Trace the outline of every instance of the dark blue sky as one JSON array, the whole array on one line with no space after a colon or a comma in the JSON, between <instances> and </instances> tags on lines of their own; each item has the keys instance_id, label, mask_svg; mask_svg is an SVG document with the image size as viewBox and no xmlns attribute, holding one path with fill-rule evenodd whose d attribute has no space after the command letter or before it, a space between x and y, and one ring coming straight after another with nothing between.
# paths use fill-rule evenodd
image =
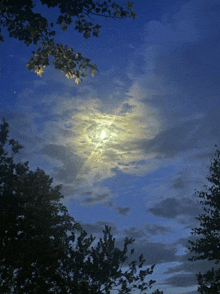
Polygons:
<instances>
[{"instance_id":1,"label":"dark blue sky","mask_svg":"<svg viewBox=\"0 0 220 294\"><path fill-rule=\"evenodd\" d=\"M219 114L220 106L219 98L220 88L220 40L219 36L220 22L220 6L217 0L163 1L151 0L136 0L133 7L137 14L136 19L114 20L96 19L101 26L99 38L94 37L86 40L71 25L65 32L59 31L55 40L73 48L75 53L80 52L98 66L99 72L93 78L89 75L78 86L73 79L68 79L51 65L46 68L42 78L25 68L34 47L28 47L14 39L9 39L5 33L5 42L0 44L1 64L1 82L0 117L4 116L9 123L12 137L17 138L24 147L18 160L29 160L32 170L39 166L54 178L54 183L63 185L64 202L72 216L81 222L88 232L100 236L105 224L110 224L119 244L125 236L136 239L135 246L137 253L145 253L149 265L156 263L154 278L158 281L157 285L165 294L178 293L194 294L197 288L195 274L208 265L201 263L188 263L187 243L191 229L197 225L195 218L199 212L198 199L193 191L203 189L211 158L215 152L215 144L219 144L220 118ZM38 5L37 8L52 19L57 16L57 10L42 8Z\"/></svg>"}]
</instances>

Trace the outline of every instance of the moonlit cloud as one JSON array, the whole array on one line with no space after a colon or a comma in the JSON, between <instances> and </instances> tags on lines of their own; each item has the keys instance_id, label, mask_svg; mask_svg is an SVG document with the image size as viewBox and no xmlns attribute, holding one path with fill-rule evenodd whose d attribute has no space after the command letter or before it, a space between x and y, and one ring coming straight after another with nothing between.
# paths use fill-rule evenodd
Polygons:
<instances>
[{"instance_id":1,"label":"moonlit cloud","mask_svg":"<svg viewBox=\"0 0 220 294\"><path fill-rule=\"evenodd\" d=\"M89 204L108 201L108 197L100 197L100 195L107 195L111 198L111 193L105 188L98 187L95 183L100 183L105 179L114 176L114 169L116 168L127 174L142 174L148 170L155 169L155 165L145 164L146 160L153 160L154 154L144 154L143 150L137 144L141 139L146 141L151 140L157 135L160 129L161 121L157 110L152 107L148 107L140 101L139 93L129 93L126 95L124 100L117 104L114 108L108 109L101 100L87 98L86 100L78 99L74 101L67 96L61 97L56 95L48 96L41 101L40 111L49 111L51 120L45 121L43 130L40 136L44 139L41 150L51 164L55 159L56 165L54 165L52 174L56 181L60 181L64 184L63 191L68 191L70 197L72 187L75 197L85 194L89 191L93 192L95 198L88 199L82 202ZM35 114L36 119L42 115L38 112L40 101L34 101L29 106ZM25 95L22 96L22 104L25 99ZM81 189L80 193L76 193L76 189ZM36 85L36 91L38 91L38 85ZM119 213L123 212L118 209Z\"/></svg>"},{"instance_id":2,"label":"moonlit cloud","mask_svg":"<svg viewBox=\"0 0 220 294\"><path fill-rule=\"evenodd\" d=\"M79 114L72 118L74 125L75 136L73 140L75 147L76 153L87 161L86 164L90 167L103 166L107 166L108 169L117 166L119 162L125 163L129 163L135 160L142 159L143 155L139 150L135 148L135 142L142 138L149 140L154 137L158 133L160 124L156 115L151 113L151 109L147 109L142 103L137 101L134 99L129 99L110 113L107 113L99 111L99 105L90 105L89 101L84 105L80 106L80 110ZM105 132L105 138L101 137L102 132Z\"/></svg>"}]
</instances>

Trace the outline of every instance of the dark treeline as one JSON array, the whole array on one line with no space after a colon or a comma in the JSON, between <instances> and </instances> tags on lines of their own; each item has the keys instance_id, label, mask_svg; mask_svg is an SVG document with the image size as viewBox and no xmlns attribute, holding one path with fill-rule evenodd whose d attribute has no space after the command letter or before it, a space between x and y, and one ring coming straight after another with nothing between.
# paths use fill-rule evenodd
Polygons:
<instances>
[{"instance_id":1,"label":"dark treeline","mask_svg":"<svg viewBox=\"0 0 220 294\"><path fill-rule=\"evenodd\" d=\"M197 237L196 241L189 241L191 246L189 247L190 251L196 254L189 260L193 261L200 260L205 260L215 262L216 266L209 270L205 274L199 273L197 275L197 280L199 285L198 290L201 294L209 294L220 293L220 270L219 266L220 256L220 150L217 148L214 158L211 161L211 165L209 171L209 175L206 179L209 181L209 185L204 187L204 191L199 191L197 192L200 199L200 204L202 205L203 211L197 218L200 223L199 227L192 230L192 234Z\"/></svg>"},{"instance_id":2,"label":"dark treeline","mask_svg":"<svg viewBox=\"0 0 220 294\"><path fill-rule=\"evenodd\" d=\"M147 277L153 273L154 265L149 268L144 267L145 260L142 254L137 261L127 262L135 250L128 247L133 243L134 239L125 238L123 250L115 247L115 240L111 234L111 229L106 225L103 234L97 245L93 247L94 236L88 236L81 226L68 214L68 210L60 201L63 197L60 191L61 186L51 187L52 179L42 170L38 168L34 171L29 170L28 162L22 163L15 163L16 155L22 147L16 140L8 138L9 132L9 124L3 119L0 130L0 293L9 294L26 294L59 293L66 294L70 293L85 294L107 294L115 288L121 294L130 293L138 288L141 294L151 288L155 281ZM163 292L156 290L155 294L162 294Z\"/></svg>"}]
</instances>

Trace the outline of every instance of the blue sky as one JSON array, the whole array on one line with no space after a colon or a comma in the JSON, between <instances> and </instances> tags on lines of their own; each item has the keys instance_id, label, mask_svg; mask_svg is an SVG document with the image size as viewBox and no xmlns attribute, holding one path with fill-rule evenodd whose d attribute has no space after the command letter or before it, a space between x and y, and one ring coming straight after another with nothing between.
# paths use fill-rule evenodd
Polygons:
<instances>
[{"instance_id":1,"label":"blue sky","mask_svg":"<svg viewBox=\"0 0 220 294\"><path fill-rule=\"evenodd\" d=\"M205 262L192 263L188 261L189 254L187 247L191 229L198 225L195 218L200 211L195 190L202 190L209 172L210 160L215 152L215 144L219 145L220 118L219 113L220 72L219 68L220 58L219 50L220 8L218 1L191 0L189 1L135 0L134 9L137 14L136 19L112 20L97 17L98 23L102 25L99 38L84 39L71 25L64 33L59 29L56 40L73 48L75 53L80 52L98 66L99 72L92 78L89 74L78 86L73 79L68 79L51 65L46 68L43 76L39 77L25 68L34 47L27 47L22 43L5 35L5 42L0 44L1 63L0 96L0 117L4 116L10 125L11 136L17 139L24 147L17 160L28 161L32 170L38 166L54 178L54 184L62 184L63 201L72 216L81 223L89 233L100 236L105 224L110 225L120 247L125 236L137 239L134 244L137 255L143 252L149 265L156 263L154 278L158 281L156 286L167 294L176 293L196 294L197 285L195 274L207 267ZM52 19L57 16L57 9L43 9L44 13Z\"/></svg>"}]
</instances>

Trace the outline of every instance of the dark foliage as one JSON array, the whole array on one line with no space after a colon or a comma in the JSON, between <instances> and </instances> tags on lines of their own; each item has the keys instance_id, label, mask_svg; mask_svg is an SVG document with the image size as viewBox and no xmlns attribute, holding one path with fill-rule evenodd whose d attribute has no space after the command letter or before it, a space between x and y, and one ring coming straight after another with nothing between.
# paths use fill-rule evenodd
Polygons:
<instances>
[{"instance_id":1,"label":"dark foliage","mask_svg":"<svg viewBox=\"0 0 220 294\"><path fill-rule=\"evenodd\" d=\"M210 174L207 178L210 183L210 186L205 186L205 192L198 192L199 197L204 199L199 202L203 207L204 212L197 217L200 222L200 226L192 230L193 235L199 236L195 242L189 241L191 245L189 249L197 254L190 259L191 261L199 260L203 260L214 261L218 265L220 260L220 150L217 148L215 156L211 161ZM220 270L217 266L208 271L204 274L198 273L197 278L199 285L198 291L202 294L215 293L220 293Z\"/></svg>"},{"instance_id":2,"label":"dark foliage","mask_svg":"<svg viewBox=\"0 0 220 294\"><path fill-rule=\"evenodd\" d=\"M151 294L164 294L163 291L159 291L158 289Z\"/></svg>"},{"instance_id":3,"label":"dark foliage","mask_svg":"<svg viewBox=\"0 0 220 294\"><path fill-rule=\"evenodd\" d=\"M21 147L15 140L8 140L8 125L6 121L2 122L0 136L0 268L1 278L0 293L11 293L12 288L17 293L46 293L60 278L57 273L57 269L60 265L60 261L68 255L68 243L74 239L74 234L75 226L74 219L69 216L66 207L62 205L59 201L62 197L59 191L61 186L51 187L52 179L39 169L34 172L29 170L28 166L28 162L15 164L14 157ZM66 235L68 231L72 234L70 236Z\"/></svg>"},{"instance_id":4,"label":"dark foliage","mask_svg":"<svg viewBox=\"0 0 220 294\"><path fill-rule=\"evenodd\" d=\"M34 5L32 0L0 0L0 41L4 41L4 37L1 33L1 27L3 26L7 28L10 37L14 37L23 42L28 46L33 44L39 47L36 51L32 51L33 55L30 59L26 66L28 70L34 70L38 76L42 76L45 67L49 65L49 56L55 57L53 63L55 68L65 73L67 78L74 78L77 84L82 81L82 78L86 76L87 69L90 68L90 72L93 77L97 70L97 66L90 63L90 59L82 57L80 53L75 54L72 48L68 49L68 45L54 42L54 37L56 34L54 27L54 22L50 22L47 18L38 13L34 12ZM73 22L75 25L75 29L86 38L93 36L98 37L101 25L92 23L95 21L90 17L94 15L114 19L128 17L135 18L135 14L132 8L133 4L130 0L125 6L121 6L111 0L106 1L82 0L40 0L41 4L51 8L55 7L59 8L60 14L57 18L56 22L64 32Z\"/></svg>"},{"instance_id":5,"label":"dark foliage","mask_svg":"<svg viewBox=\"0 0 220 294\"><path fill-rule=\"evenodd\" d=\"M94 237L88 235L82 228L68 213L67 208L59 202L63 197L60 192L61 186L51 187L52 179L39 168L34 172L29 170L28 163L15 163L15 157L18 152L22 148L16 140L8 140L9 126L4 119L0 131L0 293L9 294L13 293L24 294L60 293L65 294L71 293L84 294L110 294L111 289L115 289L121 294L126 294L137 288L140 293L146 293L145 290L149 289L155 283L154 279L146 282L146 277L152 274L154 265L147 269L144 265L145 260L141 254L138 261L128 261L134 251L127 248L133 243L134 239L125 238L123 250L115 247L115 240L111 234L111 229L105 226L104 235L99 241L97 245L93 247ZM153 292L158 294L163 292Z\"/></svg>"}]
</instances>

